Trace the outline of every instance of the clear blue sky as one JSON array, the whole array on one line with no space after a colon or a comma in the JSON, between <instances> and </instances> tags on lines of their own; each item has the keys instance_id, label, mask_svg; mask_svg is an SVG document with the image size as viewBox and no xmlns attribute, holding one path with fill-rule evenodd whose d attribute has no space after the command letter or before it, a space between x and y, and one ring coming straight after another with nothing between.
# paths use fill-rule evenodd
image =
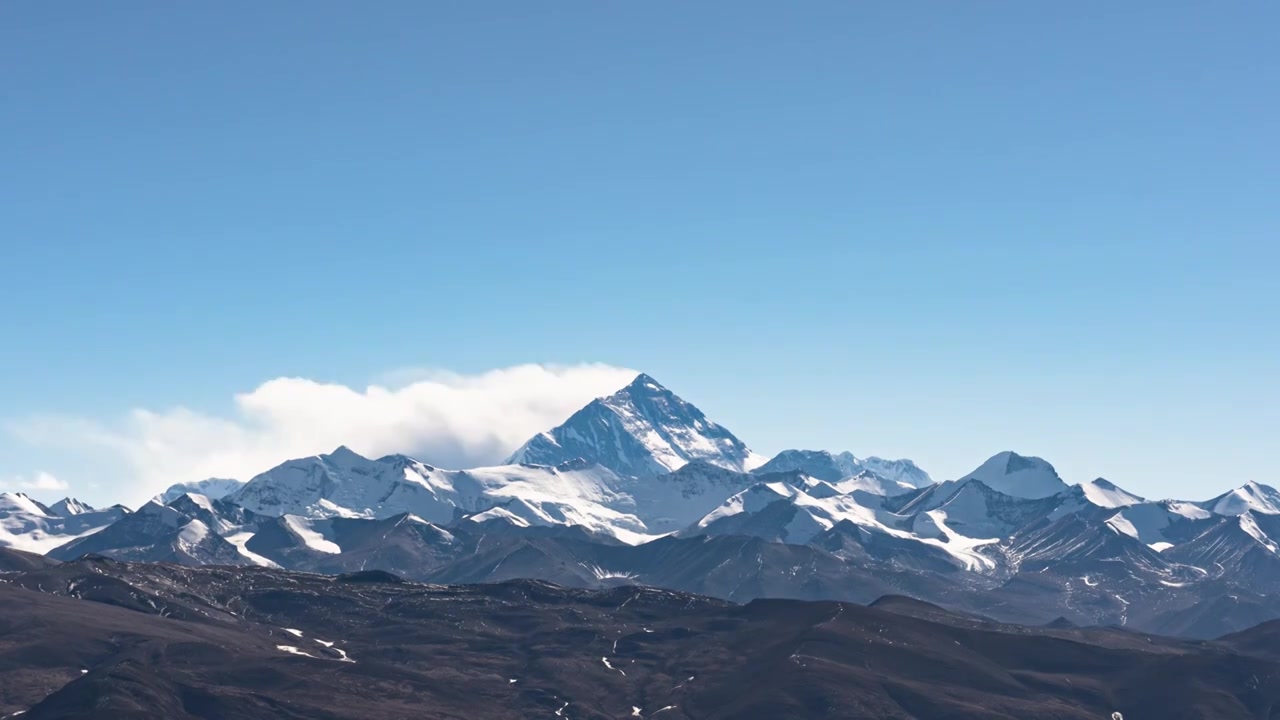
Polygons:
<instances>
[{"instance_id":1,"label":"clear blue sky","mask_svg":"<svg viewBox=\"0 0 1280 720\"><path fill-rule=\"evenodd\" d=\"M799 445L914 458L940 478L957 476L1003 448L1046 457L1073 482L1101 475L1144 495L1208 496L1249 479L1280 483L1280 282L1280 5L1273 2L560 2L0 3L0 420L0 480L49 470L81 490L126 471L23 441L13 428L50 413L109 423L135 408L231 414L233 395L282 375L361 386L400 367L430 367L470 373L528 362L601 362L648 371L765 453Z\"/></svg>"}]
</instances>

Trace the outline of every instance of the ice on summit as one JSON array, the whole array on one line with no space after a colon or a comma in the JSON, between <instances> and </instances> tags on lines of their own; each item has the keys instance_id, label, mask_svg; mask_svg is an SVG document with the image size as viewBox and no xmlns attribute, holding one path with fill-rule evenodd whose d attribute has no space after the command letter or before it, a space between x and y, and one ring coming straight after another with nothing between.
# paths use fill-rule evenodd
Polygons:
<instances>
[{"instance_id":1,"label":"ice on summit","mask_svg":"<svg viewBox=\"0 0 1280 720\"><path fill-rule=\"evenodd\" d=\"M765 459L752 452L731 432L707 418L699 409L676 395L648 375L640 374L632 383L612 395L594 400L560 426L531 438L507 460L508 464L524 463L554 465L578 458L599 464L623 476L641 477L667 473L698 460L729 469L747 471L764 463Z\"/></svg>"},{"instance_id":2,"label":"ice on summit","mask_svg":"<svg viewBox=\"0 0 1280 720\"><path fill-rule=\"evenodd\" d=\"M1010 451L1006 451L995 455L969 474L956 482L962 484L971 480L977 480L993 490L1014 497L1033 499L1049 497L1068 490L1068 486L1060 477L1051 464L1041 458L1022 456Z\"/></svg>"}]
</instances>

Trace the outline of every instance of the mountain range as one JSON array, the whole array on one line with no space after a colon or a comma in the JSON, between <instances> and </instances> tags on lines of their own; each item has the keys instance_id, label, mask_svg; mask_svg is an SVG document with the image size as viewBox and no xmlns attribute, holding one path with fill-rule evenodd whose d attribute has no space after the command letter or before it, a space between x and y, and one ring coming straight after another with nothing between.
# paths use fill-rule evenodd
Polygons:
<instances>
[{"instance_id":1,"label":"mountain range","mask_svg":"<svg viewBox=\"0 0 1280 720\"><path fill-rule=\"evenodd\" d=\"M19 493L0 496L0 545L66 562L90 555L191 566L236 565L325 573L385 570L410 579L438 583L472 583L534 578L566 586L597 589L637 583L743 602L763 597L871 603L883 595L903 595L999 621L1029 624L1115 625L1148 632L1210 638L1280 617L1280 492L1253 481L1208 501L1146 500L1104 479L1069 485L1046 460L1006 451L994 455L962 478L937 482L913 462L817 450L789 449L767 460L651 377L641 374L628 386L588 404L560 425L530 439L499 466L449 471L405 455L368 458L344 446L326 454L287 461L243 482L219 479L176 485L132 513L120 505L101 512L70 500L46 507Z\"/></svg>"}]
</instances>

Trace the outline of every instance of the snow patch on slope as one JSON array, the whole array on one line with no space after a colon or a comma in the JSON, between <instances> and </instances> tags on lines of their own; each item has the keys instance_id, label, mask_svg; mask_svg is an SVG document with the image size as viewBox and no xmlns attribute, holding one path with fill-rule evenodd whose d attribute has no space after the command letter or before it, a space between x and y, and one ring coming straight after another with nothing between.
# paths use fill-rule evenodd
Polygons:
<instances>
[{"instance_id":1,"label":"snow patch on slope","mask_svg":"<svg viewBox=\"0 0 1280 720\"><path fill-rule=\"evenodd\" d=\"M338 554L342 552L342 548L315 528L315 523L310 519L286 514L282 519L287 528L299 538L307 546L316 551L331 554Z\"/></svg>"},{"instance_id":2,"label":"snow patch on slope","mask_svg":"<svg viewBox=\"0 0 1280 720\"><path fill-rule=\"evenodd\" d=\"M239 553L255 565L272 568L280 568L278 564L265 557L251 551L247 549L246 544L253 537L255 533L251 531L243 531L234 532L223 536L225 540L235 546Z\"/></svg>"}]
</instances>

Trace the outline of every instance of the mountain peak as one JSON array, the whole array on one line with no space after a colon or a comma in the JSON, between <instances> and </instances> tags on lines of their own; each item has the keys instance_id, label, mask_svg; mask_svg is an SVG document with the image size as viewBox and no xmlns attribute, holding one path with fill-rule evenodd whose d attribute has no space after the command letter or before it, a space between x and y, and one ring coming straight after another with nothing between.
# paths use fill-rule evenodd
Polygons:
<instances>
[{"instance_id":1,"label":"mountain peak","mask_svg":"<svg viewBox=\"0 0 1280 720\"><path fill-rule=\"evenodd\" d=\"M856 475L860 469L856 464L836 458L829 451L792 449L781 451L766 463L755 469L754 473L761 474L801 471L813 478L830 482L835 482Z\"/></svg>"},{"instance_id":2,"label":"mountain peak","mask_svg":"<svg viewBox=\"0 0 1280 720\"><path fill-rule=\"evenodd\" d=\"M671 392L658 382L651 376L645 373L639 373L624 390L643 390L647 392Z\"/></svg>"},{"instance_id":3,"label":"mountain peak","mask_svg":"<svg viewBox=\"0 0 1280 720\"><path fill-rule=\"evenodd\" d=\"M1087 483L1083 483L1078 486L1087 500L1097 506L1107 508L1119 508L1146 502L1144 498L1124 490L1113 483L1103 478L1097 478Z\"/></svg>"},{"instance_id":4,"label":"mountain peak","mask_svg":"<svg viewBox=\"0 0 1280 720\"><path fill-rule=\"evenodd\" d=\"M630 383L607 397L598 398L595 402L611 407L624 407L629 405L644 406L651 404L689 404L647 374L641 373Z\"/></svg>"},{"instance_id":5,"label":"mountain peak","mask_svg":"<svg viewBox=\"0 0 1280 720\"><path fill-rule=\"evenodd\" d=\"M20 513L47 517L49 513L47 508L24 493L20 492L6 492L0 494L0 513Z\"/></svg>"},{"instance_id":6,"label":"mountain peak","mask_svg":"<svg viewBox=\"0 0 1280 720\"><path fill-rule=\"evenodd\" d=\"M754 471L760 473L796 470L802 470L811 477L830 482L834 482L854 477L869 472L882 480L915 488L922 488L933 484L932 478L912 461L907 459L889 460L873 456L861 459L846 451L836 454L822 450L784 450Z\"/></svg>"},{"instance_id":7,"label":"mountain peak","mask_svg":"<svg viewBox=\"0 0 1280 720\"><path fill-rule=\"evenodd\" d=\"M959 482L978 480L989 488L1006 495L1031 499L1047 497L1061 493L1068 488L1051 464L1039 457L1020 455L1012 451L1004 451L993 456Z\"/></svg>"},{"instance_id":8,"label":"mountain peak","mask_svg":"<svg viewBox=\"0 0 1280 720\"><path fill-rule=\"evenodd\" d=\"M635 477L666 474L694 460L703 460L718 466L740 471L751 469L764 462L729 431L706 417L701 410L661 385L649 375L640 373L630 384L609 396L596 399L575 413L560 426L534 436L506 460L508 464L556 465L578 458L600 465L620 475Z\"/></svg>"},{"instance_id":9,"label":"mountain peak","mask_svg":"<svg viewBox=\"0 0 1280 720\"><path fill-rule=\"evenodd\" d=\"M1280 492L1269 486L1252 481L1201 504L1206 509L1218 515L1239 515L1249 511L1270 515L1280 514Z\"/></svg>"},{"instance_id":10,"label":"mountain peak","mask_svg":"<svg viewBox=\"0 0 1280 720\"><path fill-rule=\"evenodd\" d=\"M935 483L929 474L909 459L900 459L892 460L874 456L870 456L859 459L847 451L837 456L837 460L844 462L851 462L860 470L868 470L885 479L919 488L927 487Z\"/></svg>"},{"instance_id":11,"label":"mountain peak","mask_svg":"<svg viewBox=\"0 0 1280 720\"><path fill-rule=\"evenodd\" d=\"M345 445L340 445L328 454L323 456L328 459L341 462L352 461L367 460L365 458Z\"/></svg>"},{"instance_id":12,"label":"mountain peak","mask_svg":"<svg viewBox=\"0 0 1280 720\"><path fill-rule=\"evenodd\" d=\"M69 517L74 515L78 515L94 511L94 508L74 498L67 497L49 507L50 513L58 517Z\"/></svg>"}]
</instances>

